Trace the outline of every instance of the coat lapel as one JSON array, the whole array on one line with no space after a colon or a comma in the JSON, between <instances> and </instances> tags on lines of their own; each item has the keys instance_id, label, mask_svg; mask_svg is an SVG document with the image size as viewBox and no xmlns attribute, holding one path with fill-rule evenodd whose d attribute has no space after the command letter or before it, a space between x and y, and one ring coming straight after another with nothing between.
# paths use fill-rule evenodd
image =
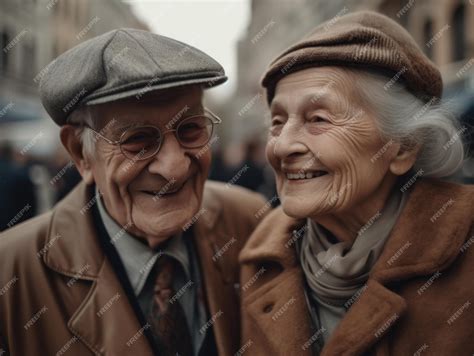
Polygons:
<instances>
[{"instance_id":1,"label":"coat lapel","mask_svg":"<svg viewBox=\"0 0 474 356\"><path fill-rule=\"evenodd\" d=\"M106 355L125 355L129 354L146 355L153 355L143 331L150 327L148 323L142 327L138 321L123 289L116 277L110 263L105 262L96 281L93 285L89 294L69 321L68 326L73 333L94 351Z\"/></svg>"},{"instance_id":2,"label":"coat lapel","mask_svg":"<svg viewBox=\"0 0 474 356\"><path fill-rule=\"evenodd\" d=\"M400 296L375 280L369 279L357 301L349 310L338 326L325 346L322 355L356 355L361 354L366 351L386 334L397 322L406 311L406 301Z\"/></svg>"},{"instance_id":3,"label":"coat lapel","mask_svg":"<svg viewBox=\"0 0 474 356\"><path fill-rule=\"evenodd\" d=\"M373 269L366 285L336 329L323 349L322 355L353 355L365 352L388 332L404 314L407 308L406 301L395 290L401 281L418 276L429 275L448 266L456 257L469 231L469 225L465 223L472 220L473 203L472 197L463 186L426 179L418 182L411 193L406 205L388 240L380 257ZM269 226L261 228L273 236L262 234L248 243L241 256L241 263L275 261L283 267L282 276L295 267L299 269L293 248L285 248L291 236L291 230L302 226L305 222L289 218L281 211L274 214L274 218L263 221ZM282 340L276 340L270 335L281 334L281 329L288 325L302 325L309 313L307 309L296 308L288 310L286 324L269 323L264 314L260 313L256 305L260 305L261 301L274 300L276 305L281 305L290 295L286 292L297 294L301 300L304 293L302 281L299 287L289 288L289 282L282 282L279 295L272 293L272 288L267 288L257 295L258 300L251 302L247 309L251 316L269 338L268 342L273 343L276 351ZM452 204L456 204L456 208L448 209Z\"/></svg>"},{"instance_id":4,"label":"coat lapel","mask_svg":"<svg viewBox=\"0 0 474 356\"><path fill-rule=\"evenodd\" d=\"M242 300L243 307L247 312L251 320L265 337L265 342L269 351L279 355L292 355L296 353L303 356L311 354L311 347L304 347L318 330L311 330L311 323L303 287L304 283L303 276L293 247L296 240L304 234L305 229L304 225L305 221L293 219L283 214L280 207L271 213L270 218L263 221L258 227L254 236L245 247L240 256L241 264L253 263L257 265L255 275L251 276L248 281L242 280L242 286L251 286L257 279L264 278L269 279L262 288L253 292Z\"/></svg>"},{"instance_id":5,"label":"coat lapel","mask_svg":"<svg viewBox=\"0 0 474 356\"><path fill-rule=\"evenodd\" d=\"M95 354L102 355L120 355L129 354L152 355L150 347L141 327L121 285L115 274L111 265L101 249L92 220L91 210L86 207L96 203L95 198L84 183L80 183L68 197L58 204L55 209L47 244L55 239L51 246L43 256L43 260L48 267L57 272L76 280L86 280L92 282L89 292L70 319L67 325L71 332Z\"/></svg>"},{"instance_id":6,"label":"coat lapel","mask_svg":"<svg viewBox=\"0 0 474 356\"><path fill-rule=\"evenodd\" d=\"M194 243L198 251L205 296L208 304L210 316L208 323L213 326L217 349L220 355L233 354L238 348L238 340L236 336L240 331L238 326L239 314L238 301L236 293L235 278L235 270L223 258L215 259L215 253L233 237L225 234L223 224L215 224L221 217L222 208L219 201L212 189L205 189L202 207L203 213L193 227L193 233ZM228 297L235 296L235 298Z\"/></svg>"},{"instance_id":7,"label":"coat lapel","mask_svg":"<svg viewBox=\"0 0 474 356\"><path fill-rule=\"evenodd\" d=\"M323 355L350 355L360 353L368 349L393 327L405 312L407 307L405 299L397 294L397 285L410 278L429 275L448 267L456 257L469 231L468 221L472 221L473 201L463 186L427 179L419 182L411 193L406 205L393 229L381 255L373 268L365 289L338 326L325 348ZM449 209L454 204L458 205Z\"/></svg>"},{"instance_id":8,"label":"coat lapel","mask_svg":"<svg viewBox=\"0 0 474 356\"><path fill-rule=\"evenodd\" d=\"M70 319L68 325L72 333L96 354L109 354L113 355L128 354L151 355L152 352L142 328L110 263L102 251L88 206L96 202L91 190L82 182L68 197L58 204L55 210L47 243L52 242L51 247L43 256L44 261L52 270L74 279L91 281L90 291ZM235 284L237 267L229 265L224 258L214 259L214 254L233 237L226 235L224 224L216 224L221 214L222 208L212 189L205 189L202 207L203 212L193 227L193 237L199 256L204 284L204 289L210 312L210 322L214 327L214 333L219 354L231 354L238 348L238 341L235 335L239 335L239 314L238 301Z\"/></svg>"}]
</instances>

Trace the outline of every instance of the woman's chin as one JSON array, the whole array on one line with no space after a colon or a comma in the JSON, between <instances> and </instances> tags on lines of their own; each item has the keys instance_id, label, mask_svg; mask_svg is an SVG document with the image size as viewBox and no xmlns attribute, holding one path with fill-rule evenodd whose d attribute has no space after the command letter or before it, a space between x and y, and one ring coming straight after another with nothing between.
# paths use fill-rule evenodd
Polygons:
<instances>
[{"instance_id":1,"label":"woman's chin","mask_svg":"<svg viewBox=\"0 0 474 356\"><path fill-rule=\"evenodd\" d=\"M301 200L291 199L283 199L282 202L282 207L285 214L293 218L298 219L302 219L315 216L325 212L325 210L322 204L317 204L308 202L307 204L301 203Z\"/></svg>"}]
</instances>

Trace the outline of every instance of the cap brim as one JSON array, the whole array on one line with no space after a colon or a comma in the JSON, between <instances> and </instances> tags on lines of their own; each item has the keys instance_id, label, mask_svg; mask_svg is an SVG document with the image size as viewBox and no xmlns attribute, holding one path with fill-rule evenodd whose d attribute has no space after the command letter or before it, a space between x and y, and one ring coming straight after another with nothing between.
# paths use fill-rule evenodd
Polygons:
<instances>
[{"instance_id":1,"label":"cap brim","mask_svg":"<svg viewBox=\"0 0 474 356\"><path fill-rule=\"evenodd\" d=\"M223 83L228 79L226 75L210 78L202 78L188 79L180 81L175 81L166 83L162 83L150 86L141 87L135 88L128 90L110 94L106 94L102 96L93 98L89 100L88 99L82 104L89 105L93 105L106 103L123 99L130 98L136 96L138 100L142 96L148 93L153 91L172 88L198 84L204 84L208 88L214 87Z\"/></svg>"}]
</instances>

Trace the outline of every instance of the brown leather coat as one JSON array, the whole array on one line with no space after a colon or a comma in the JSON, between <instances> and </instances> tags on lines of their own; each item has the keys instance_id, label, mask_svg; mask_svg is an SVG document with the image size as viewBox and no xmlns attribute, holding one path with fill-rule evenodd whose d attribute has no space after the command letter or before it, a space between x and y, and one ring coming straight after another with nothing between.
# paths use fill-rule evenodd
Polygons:
<instances>
[{"instance_id":1,"label":"brown leather coat","mask_svg":"<svg viewBox=\"0 0 474 356\"><path fill-rule=\"evenodd\" d=\"M143 330L111 265L98 242L97 233L88 209L84 214L80 211L91 201L90 191L83 182L51 211L0 234L0 350L8 348L11 355L25 356L44 355L151 355L152 351ZM207 182L202 207L205 211L193 226L195 245L198 250L210 317L215 316L213 325L217 348L220 355L232 355L239 347L239 301L236 289L239 280L237 255L258 221L254 215L265 203L259 195L240 188L227 187L220 183ZM228 243L226 250L221 249Z\"/></svg>"}]
</instances>

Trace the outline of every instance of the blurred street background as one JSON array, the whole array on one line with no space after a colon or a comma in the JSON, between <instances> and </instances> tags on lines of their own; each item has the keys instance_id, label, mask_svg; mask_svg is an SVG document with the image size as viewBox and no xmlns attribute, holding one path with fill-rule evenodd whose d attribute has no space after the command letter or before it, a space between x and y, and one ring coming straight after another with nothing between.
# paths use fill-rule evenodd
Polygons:
<instances>
[{"instance_id":1,"label":"blurred street background","mask_svg":"<svg viewBox=\"0 0 474 356\"><path fill-rule=\"evenodd\" d=\"M404 26L442 71L445 87L444 95L462 121L463 135L472 143L474 104L474 0L206 0L153 1L149 0L0 0L0 231L6 228L16 212L23 211L22 220L48 210L79 181L80 177L60 144L57 127L43 110L38 94L38 85L50 62L63 52L90 38L120 27L144 29L177 39L201 49L218 60L225 68L229 77L228 83L207 93L205 104L223 119L213 145L214 156L211 178L226 182L244 169L246 173L237 180L238 184L263 193L269 198L274 196L273 174L266 165L264 149L269 120L264 95L260 87L260 79L267 65L277 54L303 36L320 23L356 10L370 9L387 15ZM464 166L451 180L466 183L474 183L474 160L468 159Z\"/></svg>"}]
</instances>

